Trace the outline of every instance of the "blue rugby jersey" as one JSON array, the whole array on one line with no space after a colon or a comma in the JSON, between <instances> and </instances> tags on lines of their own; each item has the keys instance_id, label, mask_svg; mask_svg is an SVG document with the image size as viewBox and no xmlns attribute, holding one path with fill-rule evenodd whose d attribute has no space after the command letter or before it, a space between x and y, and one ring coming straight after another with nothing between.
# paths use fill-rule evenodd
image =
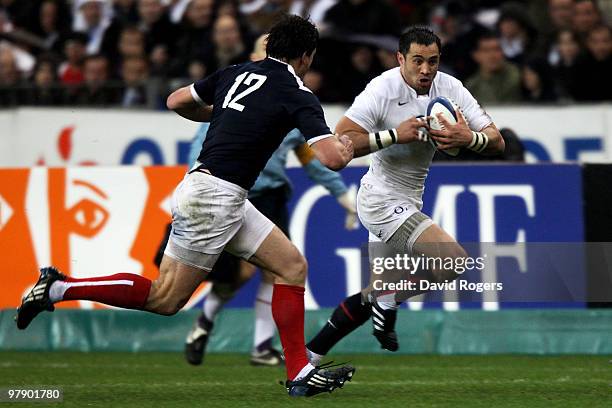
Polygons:
<instances>
[{"instance_id":1,"label":"blue rugby jersey","mask_svg":"<svg viewBox=\"0 0 612 408\"><path fill-rule=\"evenodd\" d=\"M215 176L238 185L249 190L273 153L279 146L287 133L294 128L300 129L306 140L331 133L325 121L324 115L318 98L305 87L290 65L272 58L267 58L260 61L231 66L216 72L203 80L194 83L191 88L192 96L200 102L209 105L213 105L212 119L198 161Z\"/></svg>"}]
</instances>

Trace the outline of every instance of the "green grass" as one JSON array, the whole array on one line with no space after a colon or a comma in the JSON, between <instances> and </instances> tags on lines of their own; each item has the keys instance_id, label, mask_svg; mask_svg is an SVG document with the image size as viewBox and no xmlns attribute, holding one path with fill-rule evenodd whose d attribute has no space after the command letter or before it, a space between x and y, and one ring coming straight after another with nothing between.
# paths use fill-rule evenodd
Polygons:
<instances>
[{"instance_id":1,"label":"green grass","mask_svg":"<svg viewBox=\"0 0 612 408\"><path fill-rule=\"evenodd\" d=\"M118 407L272 407L289 406L328 407L332 406L371 407L586 407L612 407L612 365L608 356L569 356L545 357L525 356L440 356L372 355L334 356L335 361L350 360L357 368L354 380L341 390L307 399L290 399L278 383L284 376L283 369L250 367L246 355L226 354L210 354L202 367L188 367L180 353L140 353L0 352L0 386L57 385L64 389L63 403L46 404L36 403L0 404L0 408L5 406Z\"/></svg>"}]
</instances>

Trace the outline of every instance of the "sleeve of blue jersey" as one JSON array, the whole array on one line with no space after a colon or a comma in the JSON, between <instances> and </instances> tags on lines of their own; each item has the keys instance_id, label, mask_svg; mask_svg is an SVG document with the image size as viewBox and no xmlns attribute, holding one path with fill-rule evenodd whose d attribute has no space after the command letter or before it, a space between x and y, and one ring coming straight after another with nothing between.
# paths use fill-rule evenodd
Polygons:
<instances>
[{"instance_id":1,"label":"sleeve of blue jersey","mask_svg":"<svg viewBox=\"0 0 612 408\"><path fill-rule=\"evenodd\" d=\"M216 72L212 74L201 80L196 81L193 85L195 92L200 99L198 102L203 102L208 105L213 105L216 87L220 76L220 71L216 71Z\"/></svg>"},{"instance_id":2,"label":"sleeve of blue jersey","mask_svg":"<svg viewBox=\"0 0 612 408\"><path fill-rule=\"evenodd\" d=\"M326 123L322 107L318 99L315 95L308 91L297 89L292 92L292 97L286 106L293 121L294 127L298 129L304 135L305 141L319 136L328 135L332 133Z\"/></svg>"}]
</instances>

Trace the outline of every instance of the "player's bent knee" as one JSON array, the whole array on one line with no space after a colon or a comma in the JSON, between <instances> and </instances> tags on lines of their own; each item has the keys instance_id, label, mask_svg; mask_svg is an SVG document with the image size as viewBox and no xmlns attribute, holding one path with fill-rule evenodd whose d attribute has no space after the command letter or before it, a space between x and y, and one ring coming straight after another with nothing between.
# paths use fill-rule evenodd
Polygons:
<instances>
[{"instance_id":1,"label":"player's bent knee","mask_svg":"<svg viewBox=\"0 0 612 408\"><path fill-rule=\"evenodd\" d=\"M305 257L298 253L296 256L292 257L291 261L287 263L282 273L282 278L286 283L294 285L300 285L304 283L307 275L308 265Z\"/></svg>"}]
</instances>

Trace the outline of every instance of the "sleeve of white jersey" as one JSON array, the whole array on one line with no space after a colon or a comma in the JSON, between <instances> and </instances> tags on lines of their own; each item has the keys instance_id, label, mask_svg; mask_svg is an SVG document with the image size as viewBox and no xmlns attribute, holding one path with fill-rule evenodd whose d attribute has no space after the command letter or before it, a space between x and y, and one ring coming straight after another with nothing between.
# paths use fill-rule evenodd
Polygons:
<instances>
[{"instance_id":1,"label":"sleeve of white jersey","mask_svg":"<svg viewBox=\"0 0 612 408\"><path fill-rule=\"evenodd\" d=\"M355 99L351 106L345 114L345 116L363 128L370 133L375 131L380 118L381 106L381 101L376 96L375 87L375 83L371 82Z\"/></svg>"},{"instance_id":2,"label":"sleeve of white jersey","mask_svg":"<svg viewBox=\"0 0 612 408\"><path fill-rule=\"evenodd\" d=\"M475 131L479 131L493 123L492 119L490 117L480 105L470 92L459 82L459 86L457 88L458 95L456 101L467 121L470 128Z\"/></svg>"}]
</instances>

